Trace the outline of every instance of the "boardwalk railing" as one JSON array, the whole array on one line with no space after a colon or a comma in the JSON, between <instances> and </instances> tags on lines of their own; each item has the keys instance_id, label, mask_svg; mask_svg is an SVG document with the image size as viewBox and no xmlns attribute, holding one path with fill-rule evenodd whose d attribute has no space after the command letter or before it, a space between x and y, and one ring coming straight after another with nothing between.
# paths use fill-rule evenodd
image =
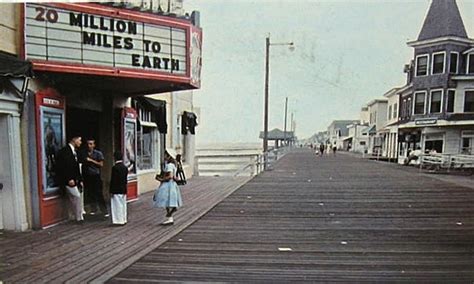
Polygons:
<instances>
[{"instance_id":1,"label":"boardwalk railing","mask_svg":"<svg viewBox=\"0 0 474 284\"><path fill-rule=\"evenodd\" d=\"M467 171L472 174L474 170L474 155L456 154L427 154L421 156L420 165L420 170L425 169L436 171L444 170L448 172L452 170Z\"/></svg>"},{"instance_id":2,"label":"boardwalk railing","mask_svg":"<svg viewBox=\"0 0 474 284\"><path fill-rule=\"evenodd\" d=\"M200 154L196 155L197 171L196 175L203 176L251 176L258 175L266 169L272 171L274 163L291 150L291 147L280 147L282 148L272 149L266 153L262 153L253 149L233 149L228 152L224 150L217 151L204 154Z\"/></svg>"},{"instance_id":3,"label":"boardwalk railing","mask_svg":"<svg viewBox=\"0 0 474 284\"><path fill-rule=\"evenodd\" d=\"M273 149L260 155L259 155L258 159L256 163L257 174L258 174L266 170L273 170L275 163L292 149L292 146L286 146L288 147L284 147Z\"/></svg>"}]
</instances>

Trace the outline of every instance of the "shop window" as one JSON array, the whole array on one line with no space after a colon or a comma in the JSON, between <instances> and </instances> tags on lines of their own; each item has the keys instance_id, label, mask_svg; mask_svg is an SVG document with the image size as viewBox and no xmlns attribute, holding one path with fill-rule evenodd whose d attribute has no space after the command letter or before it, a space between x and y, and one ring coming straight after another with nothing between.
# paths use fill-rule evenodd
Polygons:
<instances>
[{"instance_id":1,"label":"shop window","mask_svg":"<svg viewBox=\"0 0 474 284\"><path fill-rule=\"evenodd\" d=\"M458 74L458 62L459 54L456 52L451 52L450 55L450 73Z\"/></svg>"},{"instance_id":2,"label":"shop window","mask_svg":"<svg viewBox=\"0 0 474 284\"><path fill-rule=\"evenodd\" d=\"M419 93L415 93L415 99L414 114L424 114L425 112L425 92L417 92Z\"/></svg>"},{"instance_id":3,"label":"shop window","mask_svg":"<svg viewBox=\"0 0 474 284\"><path fill-rule=\"evenodd\" d=\"M153 122L152 115L152 111L148 110L148 109L137 104L139 123L137 129L137 166L139 170L147 170L155 168L155 155L157 155L157 143L154 143L155 139L157 136L157 124Z\"/></svg>"},{"instance_id":4,"label":"shop window","mask_svg":"<svg viewBox=\"0 0 474 284\"><path fill-rule=\"evenodd\" d=\"M442 93L441 89L437 91L433 91L431 92L430 105L430 113L440 113L441 111Z\"/></svg>"},{"instance_id":5,"label":"shop window","mask_svg":"<svg viewBox=\"0 0 474 284\"><path fill-rule=\"evenodd\" d=\"M464 112L474 112L474 90L470 91L465 91L464 104Z\"/></svg>"},{"instance_id":6,"label":"shop window","mask_svg":"<svg viewBox=\"0 0 474 284\"><path fill-rule=\"evenodd\" d=\"M470 54L468 54L467 61L467 74L474 74L474 54L472 53Z\"/></svg>"},{"instance_id":7,"label":"shop window","mask_svg":"<svg viewBox=\"0 0 474 284\"><path fill-rule=\"evenodd\" d=\"M428 75L428 55L421 55L416 57L416 76L424 76Z\"/></svg>"},{"instance_id":8,"label":"shop window","mask_svg":"<svg viewBox=\"0 0 474 284\"><path fill-rule=\"evenodd\" d=\"M443 52L439 53L434 53L433 55L432 74L440 74L444 73L445 59L445 53Z\"/></svg>"},{"instance_id":9,"label":"shop window","mask_svg":"<svg viewBox=\"0 0 474 284\"><path fill-rule=\"evenodd\" d=\"M455 91L453 90L448 90L447 95L447 103L446 112L451 113L455 112L454 111L455 95Z\"/></svg>"},{"instance_id":10,"label":"shop window","mask_svg":"<svg viewBox=\"0 0 474 284\"><path fill-rule=\"evenodd\" d=\"M425 144L425 152L427 153L433 150L434 150L438 153L442 153L443 151L443 140L432 140L430 141L426 141Z\"/></svg>"},{"instance_id":11,"label":"shop window","mask_svg":"<svg viewBox=\"0 0 474 284\"><path fill-rule=\"evenodd\" d=\"M141 126L137 134L138 141L137 145L138 163L138 168L141 170L154 169L154 161L153 157L154 151L153 137L155 128L149 127Z\"/></svg>"}]
</instances>

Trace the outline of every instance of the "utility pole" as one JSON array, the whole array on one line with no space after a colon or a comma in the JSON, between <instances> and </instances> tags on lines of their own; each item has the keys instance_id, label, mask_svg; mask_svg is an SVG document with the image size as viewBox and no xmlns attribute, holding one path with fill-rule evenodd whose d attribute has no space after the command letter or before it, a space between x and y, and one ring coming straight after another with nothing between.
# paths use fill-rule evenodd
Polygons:
<instances>
[{"instance_id":1,"label":"utility pole","mask_svg":"<svg viewBox=\"0 0 474 284\"><path fill-rule=\"evenodd\" d=\"M270 38L266 36L266 40L265 69L265 84L264 105L264 133L263 142L264 164L264 170L268 169L267 168L267 159L268 159L267 155L268 149L268 121L269 87L269 58Z\"/></svg>"},{"instance_id":2,"label":"utility pole","mask_svg":"<svg viewBox=\"0 0 474 284\"><path fill-rule=\"evenodd\" d=\"M291 116L291 127L292 137L292 141L293 143L295 138L294 129L294 114L292 111Z\"/></svg>"},{"instance_id":3,"label":"utility pole","mask_svg":"<svg viewBox=\"0 0 474 284\"><path fill-rule=\"evenodd\" d=\"M286 97L285 103L285 107L284 124L284 143L285 145L289 144L287 142L287 109L288 101L288 97Z\"/></svg>"},{"instance_id":4,"label":"utility pole","mask_svg":"<svg viewBox=\"0 0 474 284\"><path fill-rule=\"evenodd\" d=\"M267 168L268 152L268 120L269 98L269 57L270 45L274 45L287 46L290 48L290 52L294 50L294 46L293 42L281 43L270 43L270 36L266 37L265 61L265 92L264 97L265 95L264 102L264 125L263 142L264 164L264 170L268 169Z\"/></svg>"}]
</instances>

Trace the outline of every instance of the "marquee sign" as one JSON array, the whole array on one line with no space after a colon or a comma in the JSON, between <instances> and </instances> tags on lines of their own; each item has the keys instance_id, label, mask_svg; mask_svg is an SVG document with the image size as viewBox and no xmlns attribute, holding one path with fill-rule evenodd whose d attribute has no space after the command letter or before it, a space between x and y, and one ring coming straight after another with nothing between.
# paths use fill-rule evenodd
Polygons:
<instances>
[{"instance_id":1,"label":"marquee sign","mask_svg":"<svg viewBox=\"0 0 474 284\"><path fill-rule=\"evenodd\" d=\"M182 20L151 15L93 4L57 4L25 3L24 22L25 58L34 62L52 62L75 66L80 65L96 67L112 68L117 74L122 70L142 71L176 77L187 77L194 85L199 84L201 48L200 29L194 27L188 22ZM199 37L199 43L194 42L191 48L191 39L192 35L194 41ZM191 53L193 58L191 63Z\"/></svg>"}]
</instances>

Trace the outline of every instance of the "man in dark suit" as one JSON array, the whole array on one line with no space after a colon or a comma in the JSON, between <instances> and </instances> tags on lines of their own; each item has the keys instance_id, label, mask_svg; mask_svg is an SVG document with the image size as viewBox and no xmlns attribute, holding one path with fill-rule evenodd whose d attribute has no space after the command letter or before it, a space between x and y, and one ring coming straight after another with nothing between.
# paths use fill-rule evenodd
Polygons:
<instances>
[{"instance_id":1,"label":"man in dark suit","mask_svg":"<svg viewBox=\"0 0 474 284\"><path fill-rule=\"evenodd\" d=\"M115 164L112 168L111 180L110 183L111 203L111 207L112 223L118 225L125 225L127 222L127 202L126 198L127 194L127 182L128 168L124 165L123 160L123 154L119 151L114 153Z\"/></svg>"},{"instance_id":2,"label":"man in dark suit","mask_svg":"<svg viewBox=\"0 0 474 284\"><path fill-rule=\"evenodd\" d=\"M83 217L82 194L81 196L83 186L82 181L77 154L77 150L80 146L82 142L82 138L79 136L72 136L68 144L59 151L57 155L57 162L56 164L58 177L58 181L61 187L65 188L65 190L71 203L71 206L74 213L75 219L79 224L83 224Z\"/></svg>"}]
</instances>

